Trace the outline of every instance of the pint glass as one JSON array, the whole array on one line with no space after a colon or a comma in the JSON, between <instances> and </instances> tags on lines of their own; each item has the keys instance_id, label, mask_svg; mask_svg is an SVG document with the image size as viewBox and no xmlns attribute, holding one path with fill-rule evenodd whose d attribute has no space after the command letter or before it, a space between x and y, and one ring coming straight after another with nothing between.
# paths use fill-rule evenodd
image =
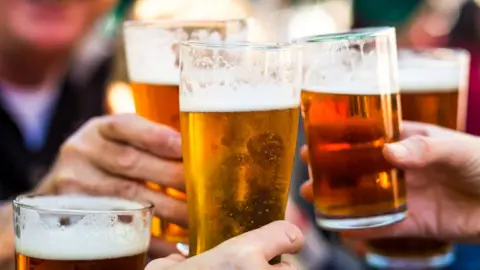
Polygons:
<instances>
[{"instance_id":1,"label":"pint glass","mask_svg":"<svg viewBox=\"0 0 480 270\"><path fill-rule=\"evenodd\" d=\"M243 40L247 39L248 20L238 19L240 20L213 21L174 20L152 21L127 21L124 26L124 35L127 66L133 92L136 113L141 116L153 121L164 124L178 131L180 127L179 116L179 92L178 88L180 72L178 60L179 56L179 43L188 39L207 41L230 40ZM188 234L187 230L179 226L154 217L152 229L152 236L159 237L171 242L187 242ZM157 191L163 192L177 199L185 200L185 193L171 188L164 188L152 182L148 182L147 186Z\"/></svg>"},{"instance_id":2,"label":"pint glass","mask_svg":"<svg viewBox=\"0 0 480 270\"><path fill-rule=\"evenodd\" d=\"M446 49L407 50L399 50L399 81L401 93L403 119L434 124L448 128L465 131L466 119L469 61L470 57L467 51ZM449 243L435 239L419 238L397 238L393 239L376 239L367 242L367 260L370 265L381 268L398 268L411 269L437 267L445 267L452 263L454 259L452 247Z\"/></svg>"},{"instance_id":3,"label":"pint glass","mask_svg":"<svg viewBox=\"0 0 480 270\"><path fill-rule=\"evenodd\" d=\"M284 219L295 151L299 112L301 83L301 50L296 45L258 45L246 43L204 43L191 41L182 44L181 60L182 64L180 92L180 113L183 153L187 186L187 200L189 216L189 240L191 256L207 251L228 239L278 220Z\"/></svg>"},{"instance_id":4,"label":"pint glass","mask_svg":"<svg viewBox=\"0 0 480 270\"><path fill-rule=\"evenodd\" d=\"M404 173L387 162L382 153L383 145L399 140L399 125L401 117L400 98L397 76L397 61L396 40L394 28L383 27L360 29L353 32L307 37L295 41L304 45L304 74L301 98L302 113L309 154L310 164L313 180L314 203L318 225L328 229L357 229L383 226L399 222L406 217L406 197Z\"/></svg>"},{"instance_id":5,"label":"pint glass","mask_svg":"<svg viewBox=\"0 0 480 270\"><path fill-rule=\"evenodd\" d=\"M16 270L69 269L100 270L108 269L125 270L143 270L146 262L146 255L150 240L150 228L153 205L146 204L109 197L93 197L82 195L64 195L62 196L21 196L14 199L15 258Z\"/></svg>"}]
</instances>

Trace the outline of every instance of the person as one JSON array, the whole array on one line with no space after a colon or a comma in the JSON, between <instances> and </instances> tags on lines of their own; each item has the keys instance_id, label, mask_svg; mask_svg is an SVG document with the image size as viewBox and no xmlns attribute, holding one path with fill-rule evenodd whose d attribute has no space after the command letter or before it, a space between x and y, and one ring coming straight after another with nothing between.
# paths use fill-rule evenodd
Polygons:
<instances>
[{"instance_id":1,"label":"person","mask_svg":"<svg viewBox=\"0 0 480 270\"><path fill-rule=\"evenodd\" d=\"M40 183L29 192L41 194L87 193L92 195L113 196L118 196L126 199L148 201L160 207L155 207L155 215L181 225L187 226L187 207L184 201L174 199L163 194L154 192L144 186L142 179L148 179L162 185L167 186L181 190L185 190L182 163L171 160L181 156L181 149L179 133L165 126L157 124L133 114L123 114L97 117L93 118L86 123L63 144L56 159L55 163ZM14 257L14 239L11 201L4 201L0 206L0 265L11 263ZM152 238L149 254L151 258L163 257L176 252L176 247L157 238Z\"/></svg>"},{"instance_id":2,"label":"person","mask_svg":"<svg viewBox=\"0 0 480 270\"><path fill-rule=\"evenodd\" d=\"M6 228L0 230L0 269L6 269L13 264L14 241L11 200L14 196L30 192L49 194L57 194L73 192L118 196L130 199L150 200L157 205L155 215L179 225L186 225L186 203L146 189L142 183L147 180L180 190L185 190L182 164L173 160L180 158L180 144L179 133L132 115L102 116L105 112L105 90L109 77L113 56L109 55L111 43L107 40L99 50L83 50L96 24L117 4L117 0L68 0L60 1L0 0L0 201L0 228ZM154 238L151 243L148 257L157 258L176 252L175 246ZM98 35L93 39L98 42Z\"/></svg>"},{"instance_id":3,"label":"person","mask_svg":"<svg viewBox=\"0 0 480 270\"><path fill-rule=\"evenodd\" d=\"M53 163L60 147L66 138L90 118L104 114L104 95L110 67L111 58L91 50L85 51L85 44L94 31L94 27L116 4L117 0L54 1L0 0L0 78L0 126L2 131L0 135L0 200L7 200L14 196L31 190L43 177Z\"/></svg>"},{"instance_id":4,"label":"person","mask_svg":"<svg viewBox=\"0 0 480 270\"><path fill-rule=\"evenodd\" d=\"M480 243L480 225L477 221L480 216L480 138L475 136L428 124L403 121L402 140L398 142L387 144L384 148L384 156L395 166L405 169L408 193L409 216L406 220L397 224L380 228L349 231L346 236L360 240L384 237L401 237L405 236L426 237L433 237L447 240ZM226 242L218 247L206 253L187 259L175 255L167 258L154 261L148 266L146 270L209 269L240 269L270 269L258 266L252 267L248 258L258 261L258 254L264 254L270 240L260 237L249 237L258 233L257 231ZM238 243L243 243L240 239L244 239L246 243L252 243L266 248L261 252L257 249L247 257L242 251L244 247ZM310 179L301 187L301 194L307 201L312 201L312 183ZM260 264L266 266L265 262L277 253L273 252L268 256L263 256ZM308 163L307 149L304 147L301 152L304 161ZM272 230L267 233L272 234L273 238L278 238L278 233L283 230ZM236 255L229 256L231 251ZM266 227L259 230L264 232Z\"/></svg>"},{"instance_id":5,"label":"person","mask_svg":"<svg viewBox=\"0 0 480 270\"><path fill-rule=\"evenodd\" d=\"M286 254L292 254L297 252L303 247L304 238L299 228L286 221L276 221L265 226L238 236L226 241L212 250L187 259L177 254L171 255L167 258L155 260L148 264L145 270L195 270L199 269L220 270L227 270L231 269L242 270L296 270L295 266L285 261L275 265L269 265L268 261L279 255Z\"/></svg>"},{"instance_id":6,"label":"person","mask_svg":"<svg viewBox=\"0 0 480 270\"><path fill-rule=\"evenodd\" d=\"M394 165L406 171L408 216L405 221L389 226L379 228L345 232L348 237L358 239L366 239L388 237L432 237L452 241L476 243L480 243L480 224L477 220L480 216L480 138L475 136L428 124L403 121L401 141L385 145L383 152L387 160ZM302 186L301 192L304 198L311 201L313 196L311 179ZM305 146L302 150L303 159L309 162Z\"/></svg>"},{"instance_id":7,"label":"person","mask_svg":"<svg viewBox=\"0 0 480 270\"><path fill-rule=\"evenodd\" d=\"M181 157L179 134L172 129L149 121L136 115L123 114L98 117L90 120L64 143L53 167L33 192L43 194L87 193L92 195L117 196L127 199L149 201L162 207L155 207L155 214L178 224L186 225L187 210L185 202L153 192L145 187L142 182L134 179L151 179L157 183L181 190L185 189L182 164L164 159L162 157L175 158ZM294 253L302 247L303 235L297 227L285 221L277 221L260 229L230 240L211 251L189 260L179 260L179 255L174 255L162 260L152 262L148 269L154 269L159 266L168 265L178 262L178 269L197 269L201 266L210 269L226 269L220 267L230 264L238 264L239 269L269 269L264 267L270 258L286 253ZM0 269L6 269L13 264L14 238L12 207L10 203L4 203L0 208ZM177 252L173 244L167 244L153 237L149 251L149 255L154 258L163 257ZM295 269L284 262L275 269ZM232 256L219 256L220 254Z\"/></svg>"},{"instance_id":8,"label":"person","mask_svg":"<svg viewBox=\"0 0 480 270\"><path fill-rule=\"evenodd\" d=\"M106 117L94 118L105 114L105 89L109 76L112 57L105 54L102 46L110 46L109 40L102 40L95 36L94 40L100 42L101 50L83 50L96 24L117 4L117 0L52 1L0 0L0 201L0 206L4 211L2 223L10 224L11 200L14 196L32 191L55 194L75 191L127 197L141 197L163 206L157 208L155 215L181 225L186 223L186 207L185 203L146 189L140 184L147 179L169 187L185 189L181 162L172 162L172 157L177 158L180 152L179 133L133 116ZM0 231L0 259L13 258L13 237L9 230ZM154 238L150 255L155 258L167 255L175 251L175 247ZM137 157L141 159L137 164L129 164ZM130 132L137 128L147 133ZM67 140L82 125L81 129Z\"/></svg>"}]
</instances>

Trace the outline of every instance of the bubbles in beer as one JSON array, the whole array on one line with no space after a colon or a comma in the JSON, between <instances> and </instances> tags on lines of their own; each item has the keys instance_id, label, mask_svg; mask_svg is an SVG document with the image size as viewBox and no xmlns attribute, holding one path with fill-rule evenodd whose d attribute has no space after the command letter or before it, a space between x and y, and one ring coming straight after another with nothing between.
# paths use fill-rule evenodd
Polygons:
<instances>
[{"instance_id":1,"label":"bubbles in beer","mask_svg":"<svg viewBox=\"0 0 480 270\"><path fill-rule=\"evenodd\" d=\"M282 139L279 135L272 133L262 133L252 138L248 141L247 146L249 152L254 161L262 167L267 169L272 168L277 168L281 164L283 156L285 151Z\"/></svg>"},{"instance_id":2,"label":"bubbles in beer","mask_svg":"<svg viewBox=\"0 0 480 270\"><path fill-rule=\"evenodd\" d=\"M19 200L20 204L37 209L21 208L16 215L17 222L15 246L16 252L26 256L40 259L69 260L87 260L116 258L135 255L146 252L150 239L149 224L146 224L142 204L115 198L80 196L82 195L66 195L62 196L23 198ZM137 210L128 214L129 224L122 220L126 214L122 213L117 214L105 212L112 210L123 210L128 211Z\"/></svg>"}]
</instances>

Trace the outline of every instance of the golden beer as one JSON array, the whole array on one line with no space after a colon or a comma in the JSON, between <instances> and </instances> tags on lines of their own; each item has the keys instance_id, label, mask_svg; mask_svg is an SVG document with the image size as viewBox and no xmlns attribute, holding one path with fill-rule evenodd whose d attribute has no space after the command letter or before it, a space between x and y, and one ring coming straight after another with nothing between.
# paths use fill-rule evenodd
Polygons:
<instances>
[{"instance_id":1,"label":"golden beer","mask_svg":"<svg viewBox=\"0 0 480 270\"><path fill-rule=\"evenodd\" d=\"M182 137L184 152L185 171L188 182L187 188L189 204L190 228L194 233L189 242L191 256L204 252L235 236L284 218L293 163L299 114L299 108L269 109L260 109L250 110L246 104L245 111L218 112L214 111L209 112L190 110L181 112Z\"/></svg>"},{"instance_id":2,"label":"golden beer","mask_svg":"<svg viewBox=\"0 0 480 270\"><path fill-rule=\"evenodd\" d=\"M359 95L349 94L326 93L308 89L303 89L302 94L302 108L307 142L309 146L309 154L314 182L314 204L317 212L322 218L345 219L374 216L380 213L385 214L394 213L405 210L405 185L403 171L397 169L387 162L382 153L383 145L399 140L399 121L400 117L398 105L399 94L363 94Z\"/></svg>"},{"instance_id":3,"label":"golden beer","mask_svg":"<svg viewBox=\"0 0 480 270\"><path fill-rule=\"evenodd\" d=\"M16 270L63 270L74 269L97 270L113 269L124 270L143 270L146 263L146 255L150 240L151 205L145 205L120 199L104 197L92 197L80 195L66 195L64 196L52 196L20 197L14 200L15 232L15 260Z\"/></svg>"},{"instance_id":4,"label":"golden beer","mask_svg":"<svg viewBox=\"0 0 480 270\"><path fill-rule=\"evenodd\" d=\"M363 229L389 225L403 220L406 216L406 193L404 172L391 165L383 156L383 145L399 140L401 112L397 73L395 30L389 27L357 29L351 32L305 37L295 42L303 45L304 66L303 75L303 88L301 96L301 105L313 184L314 204L317 224L324 228L336 230Z\"/></svg>"},{"instance_id":5,"label":"golden beer","mask_svg":"<svg viewBox=\"0 0 480 270\"><path fill-rule=\"evenodd\" d=\"M246 20L211 20L201 21L179 20L164 20L162 21L131 21L126 23L124 28L125 40L125 48L127 59L127 64L134 100L136 113L145 118L168 126L178 131L180 127L179 116L179 80L180 72L178 60L179 56L179 42L191 39L201 40L206 39L224 39L228 38L239 39L246 39ZM170 242L188 243L188 230L165 220L155 217L152 223L152 236L160 237ZM166 194L180 200L185 200L186 196L183 192L170 188L161 186L153 182L146 182L147 187Z\"/></svg>"},{"instance_id":6,"label":"golden beer","mask_svg":"<svg viewBox=\"0 0 480 270\"><path fill-rule=\"evenodd\" d=\"M263 226L274 221L284 219L295 152L299 118L301 62L300 50L297 46L283 45L258 45L246 43L213 43L187 42L182 45L182 69L180 93L180 117L183 153L187 186L187 196L190 230L190 257L209 250L231 238ZM281 259L276 257L271 263L276 263Z\"/></svg>"},{"instance_id":7,"label":"golden beer","mask_svg":"<svg viewBox=\"0 0 480 270\"><path fill-rule=\"evenodd\" d=\"M402 112L402 119L407 120L428 123L462 131L465 131L466 119L468 64L469 55L465 52L446 49L432 49L420 51L401 50L399 56L400 61L399 74L401 92ZM372 265L380 267L443 267L452 263L454 259L451 244L447 242L435 239L408 237L407 238L377 239L367 241L368 259Z\"/></svg>"}]
</instances>

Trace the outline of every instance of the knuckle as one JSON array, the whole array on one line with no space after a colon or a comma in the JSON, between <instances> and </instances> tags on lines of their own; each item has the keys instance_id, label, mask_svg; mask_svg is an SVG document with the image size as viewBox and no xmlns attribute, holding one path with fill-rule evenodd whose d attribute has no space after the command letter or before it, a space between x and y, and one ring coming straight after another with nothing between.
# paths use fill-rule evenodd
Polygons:
<instances>
[{"instance_id":1,"label":"knuckle","mask_svg":"<svg viewBox=\"0 0 480 270\"><path fill-rule=\"evenodd\" d=\"M115 114L117 115L111 115L106 118L104 124L106 129L113 133L115 133L124 128L124 124L125 122L124 120L125 116L123 115L119 115Z\"/></svg>"},{"instance_id":2,"label":"knuckle","mask_svg":"<svg viewBox=\"0 0 480 270\"><path fill-rule=\"evenodd\" d=\"M422 166L427 165L426 163L430 161L425 157L428 157L431 153L432 147L434 146L429 138L424 136L419 135L415 135L410 138L410 143L406 145L410 153L419 153L419 154L416 158L416 162L418 166Z\"/></svg>"},{"instance_id":3,"label":"knuckle","mask_svg":"<svg viewBox=\"0 0 480 270\"><path fill-rule=\"evenodd\" d=\"M141 158L141 153L134 148L130 146L121 146L117 154L116 155L115 161L116 161L114 166L115 166L117 170L128 173L134 173L138 168Z\"/></svg>"}]
</instances>

